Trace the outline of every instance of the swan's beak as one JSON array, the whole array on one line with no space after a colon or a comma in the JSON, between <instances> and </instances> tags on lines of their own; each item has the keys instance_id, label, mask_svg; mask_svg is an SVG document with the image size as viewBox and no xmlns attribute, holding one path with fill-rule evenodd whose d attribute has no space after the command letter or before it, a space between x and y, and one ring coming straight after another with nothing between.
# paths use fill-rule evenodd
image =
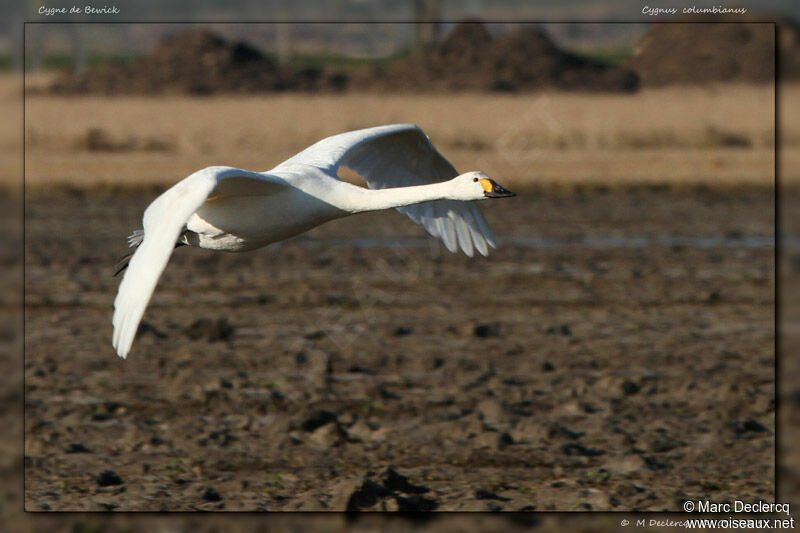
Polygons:
<instances>
[{"instance_id":1,"label":"swan's beak","mask_svg":"<svg viewBox=\"0 0 800 533\"><path fill-rule=\"evenodd\" d=\"M516 193L508 190L498 184L494 180L488 179L482 179L481 182L485 190L484 195L489 198L494 198L511 197L516 196Z\"/></svg>"}]
</instances>

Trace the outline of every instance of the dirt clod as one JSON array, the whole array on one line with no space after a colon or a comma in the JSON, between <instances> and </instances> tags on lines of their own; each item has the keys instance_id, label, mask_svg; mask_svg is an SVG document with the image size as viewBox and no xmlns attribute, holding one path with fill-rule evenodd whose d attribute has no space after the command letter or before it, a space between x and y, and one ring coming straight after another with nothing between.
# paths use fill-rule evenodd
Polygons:
<instances>
[{"instance_id":1,"label":"dirt clod","mask_svg":"<svg viewBox=\"0 0 800 533\"><path fill-rule=\"evenodd\" d=\"M491 491L484 489L480 488L475 490L475 495L476 499L489 500L510 501L510 498L503 497Z\"/></svg>"},{"instance_id":2,"label":"dirt clod","mask_svg":"<svg viewBox=\"0 0 800 533\"><path fill-rule=\"evenodd\" d=\"M334 412L326 410L318 410L313 413L303 422L301 426L304 431L311 432L326 424L337 421L338 415Z\"/></svg>"},{"instance_id":3,"label":"dirt clod","mask_svg":"<svg viewBox=\"0 0 800 533\"><path fill-rule=\"evenodd\" d=\"M396 335L394 336L404 336L409 335L413 333L413 328L408 326L398 326L395 330L394 334Z\"/></svg>"},{"instance_id":4,"label":"dirt clod","mask_svg":"<svg viewBox=\"0 0 800 533\"><path fill-rule=\"evenodd\" d=\"M150 334L159 339L163 339L167 338L167 334L162 331L154 326L150 323L146 321L142 321L139 326L137 332L137 336L140 337L147 334Z\"/></svg>"},{"instance_id":5,"label":"dirt clod","mask_svg":"<svg viewBox=\"0 0 800 533\"><path fill-rule=\"evenodd\" d=\"M503 450L508 446L515 444L515 441L509 432L502 432L499 436L497 445L498 449Z\"/></svg>"},{"instance_id":6,"label":"dirt clod","mask_svg":"<svg viewBox=\"0 0 800 533\"><path fill-rule=\"evenodd\" d=\"M209 502L217 502L222 500L223 498L218 491L214 488L209 486L210 487L206 487L202 495L202 499Z\"/></svg>"},{"instance_id":7,"label":"dirt clod","mask_svg":"<svg viewBox=\"0 0 800 533\"><path fill-rule=\"evenodd\" d=\"M403 512L410 512L431 511L436 509L438 505L436 500L419 495L430 490L426 487L411 483L407 477L400 474L390 467L378 476L379 482L374 480L369 472L359 487L349 497L346 510L350 512L364 510L393 509Z\"/></svg>"},{"instance_id":8,"label":"dirt clod","mask_svg":"<svg viewBox=\"0 0 800 533\"><path fill-rule=\"evenodd\" d=\"M407 477L400 474L390 467L381 475L381 480L384 486L389 490L398 492L402 492L410 494L424 493L429 491L429 488L411 483Z\"/></svg>"},{"instance_id":9,"label":"dirt clod","mask_svg":"<svg viewBox=\"0 0 800 533\"><path fill-rule=\"evenodd\" d=\"M226 318L220 318L215 321L208 318L202 318L196 320L184 330L185 335L192 340L198 340L204 338L211 342L223 341L231 338L235 332L235 328L230 324Z\"/></svg>"},{"instance_id":10,"label":"dirt clod","mask_svg":"<svg viewBox=\"0 0 800 533\"><path fill-rule=\"evenodd\" d=\"M105 470L98 475L96 479L97 484L102 487L121 485L124 483L121 477L115 472L111 470Z\"/></svg>"},{"instance_id":11,"label":"dirt clod","mask_svg":"<svg viewBox=\"0 0 800 533\"><path fill-rule=\"evenodd\" d=\"M655 471L667 470L672 468L670 464L660 461L654 457L650 456L646 456L648 457L644 457L645 465L648 469Z\"/></svg>"},{"instance_id":12,"label":"dirt clod","mask_svg":"<svg viewBox=\"0 0 800 533\"><path fill-rule=\"evenodd\" d=\"M621 385L621 389L624 395L628 396L633 395L639 392L641 388L640 385L633 381L629 380L625 380Z\"/></svg>"},{"instance_id":13,"label":"dirt clod","mask_svg":"<svg viewBox=\"0 0 800 533\"><path fill-rule=\"evenodd\" d=\"M438 504L436 500L422 496L413 495L408 497L404 496L396 495L395 499L398 505L398 511L411 513L422 512L428 512L436 510L438 506Z\"/></svg>"},{"instance_id":14,"label":"dirt clod","mask_svg":"<svg viewBox=\"0 0 800 533\"><path fill-rule=\"evenodd\" d=\"M389 400L397 400L402 399L400 395L388 389L384 385L378 386L378 391L382 399Z\"/></svg>"},{"instance_id":15,"label":"dirt clod","mask_svg":"<svg viewBox=\"0 0 800 533\"><path fill-rule=\"evenodd\" d=\"M603 450L588 448L579 443L571 442L573 443L567 443L562 446L562 451L567 455L574 455L588 457L593 457L601 455L605 453Z\"/></svg>"},{"instance_id":16,"label":"dirt clod","mask_svg":"<svg viewBox=\"0 0 800 533\"><path fill-rule=\"evenodd\" d=\"M483 338L496 337L500 336L501 332L501 328L499 324L493 323L495 324L479 324L474 327L474 335L479 338Z\"/></svg>"},{"instance_id":17,"label":"dirt clod","mask_svg":"<svg viewBox=\"0 0 800 533\"><path fill-rule=\"evenodd\" d=\"M357 511L374 506L380 499L391 496L392 491L367 478L362 484L350 497L347 503L346 510L350 512Z\"/></svg>"},{"instance_id":18,"label":"dirt clod","mask_svg":"<svg viewBox=\"0 0 800 533\"><path fill-rule=\"evenodd\" d=\"M746 419L746 420L736 423L734 428L735 432L739 434L752 433L756 433L767 432L768 430L764 425L753 419Z\"/></svg>"},{"instance_id":19,"label":"dirt clod","mask_svg":"<svg viewBox=\"0 0 800 533\"><path fill-rule=\"evenodd\" d=\"M93 453L87 447L80 443L72 443L65 449L66 453Z\"/></svg>"}]
</instances>

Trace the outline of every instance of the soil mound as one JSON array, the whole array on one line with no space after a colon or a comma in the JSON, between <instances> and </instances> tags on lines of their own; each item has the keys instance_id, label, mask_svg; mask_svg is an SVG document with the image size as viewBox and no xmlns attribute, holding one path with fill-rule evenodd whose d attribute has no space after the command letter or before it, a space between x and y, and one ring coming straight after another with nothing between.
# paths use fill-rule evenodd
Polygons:
<instances>
[{"instance_id":1,"label":"soil mound","mask_svg":"<svg viewBox=\"0 0 800 533\"><path fill-rule=\"evenodd\" d=\"M599 91L633 91L638 88L639 82L637 75L628 69L611 66L560 50L544 33L530 29L523 29L497 41L494 46L493 55L494 88L516 90L550 87L568 90Z\"/></svg>"},{"instance_id":2,"label":"soil mound","mask_svg":"<svg viewBox=\"0 0 800 533\"><path fill-rule=\"evenodd\" d=\"M595 91L634 91L638 86L638 78L632 71L611 66L574 55L560 49L542 32L532 29L522 29L497 39L492 37L483 24L476 22L463 22L458 25L442 43L421 55L363 72L352 83L359 88L373 88L385 90L415 90L419 91L454 90L481 90L522 91L548 88Z\"/></svg>"},{"instance_id":3,"label":"soil mound","mask_svg":"<svg viewBox=\"0 0 800 533\"><path fill-rule=\"evenodd\" d=\"M626 65L638 72L643 86L655 87L676 84L702 84L718 82L737 82L768 83L774 81L775 71L774 59L775 45L773 25L768 23L724 23L722 18L707 18L708 23L674 23L653 25L638 43L636 56Z\"/></svg>"},{"instance_id":4,"label":"soil mound","mask_svg":"<svg viewBox=\"0 0 800 533\"><path fill-rule=\"evenodd\" d=\"M800 25L794 21L785 20L778 23L777 29L778 35L778 46L780 67L779 76L781 80L796 80L800 79Z\"/></svg>"},{"instance_id":5,"label":"soil mound","mask_svg":"<svg viewBox=\"0 0 800 533\"><path fill-rule=\"evenodd\" d=\"M482 67L487 64L487 50L491 49L493 39L491 35L483 24L476 22L468 22L457 25L433 53L428 56L430 64L437 66L441 72L465 70Z\"/></svg>"},{"instance_id":6,"label":"soil mound","mask_svg":"<svg viewBox=\"0 0 800 533\"><path fill-rule=\"evenodd\" d=\"M129 64L106 64L82 76L67 74L56 81L51 88L54 93L97 93L116 94L125 93L140 94L173 92L199 94L273 91L284 89L311 89L326 81L320 69L282 69L272 60L245 42L230 43L207 30L190 30L167 38L157 45L152 53Z\"/></svg>"},{"instance_id":7,"label":"soil mound","mask_svg":"<svg viewBox=\"0 0 800 533\"><path fill-rule=\"evenodd\" d=\"M607 65L562 51L544 33L531 29L523 29L498 39L493 38L484 25L477 22L465 22L458 25L442 43L423 53L378 67L368 67L347 73L279 65L245 42L229 43L213 33L203 30L191 30L163 40L151 54L127 64L106 64L84 75L65 74L52 85L51 90L57 93L145 94L171 92L200 94L289 90L342 90L346 88L397 91L479 90L522 91L547 88L598 91L634 91L638 86L638 78L633 71Z\"/></svg>"}]
</instances>

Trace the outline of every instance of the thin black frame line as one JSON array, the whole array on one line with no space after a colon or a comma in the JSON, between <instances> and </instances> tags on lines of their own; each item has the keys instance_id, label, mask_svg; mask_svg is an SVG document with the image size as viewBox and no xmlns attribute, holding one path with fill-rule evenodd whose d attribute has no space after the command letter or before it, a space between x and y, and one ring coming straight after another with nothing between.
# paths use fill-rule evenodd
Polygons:
<instances>
[{"instance_id":1,"label":"thin black frame line","mask_svg":"<svg viewBox=\"0 0 800 533\"><path fill-rule=\"evenodd\" d=\"M778 381L780 356L780 315L779 266L781 239L779 208L780 202L779 158L780 136L778 105L780 91L778 90L780 64L778 50L778 25L776 21L681 21L659 20L650 21L559 21L555 22L541 21L480 21L487 24L649 24L657 22L675 24L744 24L773 24L773 60L774 64L773 87L773 121L775 132L775 141L773 149L773 160L774 178L773 183L774 199L773 203L775 244L773 249L775 285L773 292L774 309L773 378L773 388L775 393L774 470L774 484L773 491L776 504L779 500L779 468L780 398ZM103 20L87 21L74 20L60 21L27 21L23 22L22 105L22 149L23 257L26 246L25 222L26 218L26 160L25 115L27 92L27 63L26 28L28 24L165 24L180 25L193 24L202 25L225 24L337 24L341 21L202 21L107 21ZM22 349L23 413L22 449L24 454L26 421L25 396L26 322L25 318L26 272L23 259L22 321L23 343ZM450 21L363 21L355 24L385 24L450 23ZM23 460L23 487L22 504L24 513L49 513L45 511L28 511L25 507L27 488L26 466ZM596 513L633 514L651 514L656 511L639 511L609 510ZM686 514L682 511L657 511L663 514ZM546 511L565 514L580 513L582 511ZM123 513L143 513L140 511L116 511ZM81 511L57 511L55 513L69 513ZM232 511L221 511L226 514L241 513ZM255 511L242 511L246 513Z\"/></svg>"},{"instance_id":2,"label":"thin black frame line","mask_svg":"<svg viewBox=\"0 0 800 533\"><path fill-rule=\"evenodd\" d=\"M27 218L26 208L25 181L26 174L25 161L26 148L25 143L26 120L25 113L26 78L25 65L27 61L26 26L23 22L22 41L22 121L21 127L22 147L22 173L21 177L22 193L22 223L21 227L22 233L22 313L22 356L20 361L22 376L22 400L21 404L22 410L22 444L21 449L23 453L22 470L23 492L21 500L22 509L25 513L25 496L27 492L27 483L25 455L26 427L27 428L25 397L26 385L25 367L26 355L25 345L27 336L26 331L25 307L26 293L26 270L24 265L25 261L26 240L25 222Z\"/></svg>"},{"instance_id":3,"label":"thin black frame line","mask_svg":"<svg viewBox=\"0 0 800 533\"><path fill-rule=\"evenodd\" d=\"M709 20L705 21L687 20L665 20L661 19L649 20L606 20L602 21L572 20L549 21L545 20L471 20L402 20L395 20L346 21L349 24L363 24L368 25L379 24L383 25L396 24L458 24L462 22L473 22L485 24L585 24L589 25L608 24L631 24L650 25L659 23L684 24L776 24L776 20L747 20L737 21ZM215 24L236 25L245 24L342 24L342 20L304 20L284 21L280 20L228 21L220 20L208 21L204 20L190 21L176 21L127 20L123 21L115 20L26 20L22 24L162 24L175 25L198 24Z\"/></svg>"},{"instance_id":4,"label":"thin black frame line","mask_svg":"<svg viewBox=\"0 0 800 533\"><path fill-rule=\"evenodd\" d=\"M774 408L774 440L773 445L774 467L774 492L776 504L780 501L779 489L781 485L779 479L781 468L779 468L780 418L780 385L778 380L780 359L780 292L778 288L780 276L780 251L782 236L780 224L779 197L779 157L780 137L779 94L778 85L780 65L780 57L778 53L778 44L779 30L778 25L774 21L773 26L774 51L773 56L774 85L773 92L773 125L774 129L773 164L773 209L775 242L773 250L773 265L774 287L773 291L774 313L774 332L773 355L774 359L773 372Z\"/></svg>"}]
</instances>

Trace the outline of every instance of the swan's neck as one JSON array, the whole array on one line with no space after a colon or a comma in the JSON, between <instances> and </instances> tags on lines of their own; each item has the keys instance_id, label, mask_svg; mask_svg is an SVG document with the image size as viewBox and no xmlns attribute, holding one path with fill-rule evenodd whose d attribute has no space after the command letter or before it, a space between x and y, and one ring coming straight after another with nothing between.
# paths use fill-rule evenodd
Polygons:
<instances>
[{"instance_id":1,"label":"swan's neck","mask_svg":"<svg viewBox=\"0 0 800 533\"><path fill-rule=\"evenodd\" d=\"M355 213L369 211L383 210L426 202L451 198L451 188L449 182L438 183L416 186L381 189L367 189L359 187L360 191L352 196L351 206L349 210Z\"/></svg>"}]
</instances>

